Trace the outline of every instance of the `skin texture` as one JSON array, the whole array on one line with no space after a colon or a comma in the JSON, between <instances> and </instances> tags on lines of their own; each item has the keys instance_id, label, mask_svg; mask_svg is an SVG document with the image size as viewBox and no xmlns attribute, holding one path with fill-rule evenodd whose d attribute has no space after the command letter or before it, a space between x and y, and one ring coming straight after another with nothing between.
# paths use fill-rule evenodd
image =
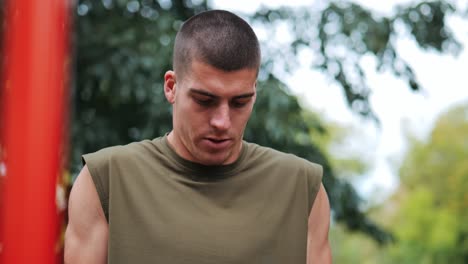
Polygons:
<instances>
[{"instance_id":1,"label":"skin texture","mask_svg":"<svg viewBox=\"0 0 468 264\"><path fill-rule=\"evenodd\" d=\"M65 245L64 262L67 264L78 264L80 263L95 264L107 263L107 252L108 230L108 225L96 190L87 166L84 166L77 178L73 186L69 199L69 221L65 236Z\"/></svg>"},{"instance_id":2,"label":"skin texture","mask_svg":"<svg viewBox=\"0 0 468 264\"><path fill-rule=\"evenodd\" d=\"M241 148L244 129L251 114L256 97L256 69L244 69L236 71L226 72L195 60L192 64L190 72L181 80L177 80L175 72L169 70L164 77L164 90L166 98L173 106L173 129L168 136L169 143L180 156L191 161L206 165L214 165L229 164L233 162L239 157ZM69 222L65 236L65 263L69 264L84 263L91 264L107 262L108 226L102 207L88 168L84 166L73 186L69 200ZM331 252L328 240L328 233L330 221L330 209L327 195L325 189L321 186L309 215L308 224L307 264L315 263L326 264L331 263Z\"/></svg>"},{"instance_id":3,"label":"skin texture","mask_svg":"<svg viewBox=\"0 0 468 264\"><path fill-rule=\"evenodd\" d=\"M328 197L324 187L322 184L314 202L313 206L309 215L308 224L307 253L307 264L319 263L330 264L332 263L332 256L328 238L330 222L330 209Z\"/></svg>"},{"instance_id":4,"label":"skin texture","mask_svg":"<svg viewBox=\"0 0 468 264\"><path fill-rule=\"evenodd\" d=\"M191 71L184 75L183 79L177 79L175 72L171 71L166 72L165 77L164 91L167 99L173 106L173 130L168 137L169 143L182 158L205 165L220 165L232 163L238 158L241 149L244 130L253 108L256 96L256 69L243 69L236 71L226 72L215 68L209 65L194 60L191 67Z\"/></svg>"}]
</instances>

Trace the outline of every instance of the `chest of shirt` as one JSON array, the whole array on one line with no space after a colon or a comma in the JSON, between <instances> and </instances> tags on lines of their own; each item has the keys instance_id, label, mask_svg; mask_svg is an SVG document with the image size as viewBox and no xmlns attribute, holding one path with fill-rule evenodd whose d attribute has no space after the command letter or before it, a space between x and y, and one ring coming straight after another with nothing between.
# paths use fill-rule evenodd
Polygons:
<instances>
[{"instance_id":1,"label":"chest of shirt","mask_svg":"<svg viewBox=\"0 0 468 264\"><path fill-rule=\"evenodd\" d=\"M301 181L284 178L289 176L281 173L271 173L266 176L258 175L254 181L247 175L242 174L222 181L202 182L193 181L186 177L162 170L157 174L142 174L137 170L131 175L120 175L115 177L110 184L109 217L110 238L109 247L113 252L113 258L121 261L139 252L137 257L147 259L137 263L274 263L285 257L289 258L301 258L305 249L307 229L307 185Z\"/></svg>"}]
</instances>

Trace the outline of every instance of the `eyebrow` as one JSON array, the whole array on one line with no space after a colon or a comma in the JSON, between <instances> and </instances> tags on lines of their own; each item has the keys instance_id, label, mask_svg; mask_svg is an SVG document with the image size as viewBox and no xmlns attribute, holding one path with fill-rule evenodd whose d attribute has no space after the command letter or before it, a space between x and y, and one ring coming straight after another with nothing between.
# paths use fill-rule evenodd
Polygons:
<instances>
[{"instance_id":1,"label":"eyebrow","mask_svg":"<svg viewBox=\"0 0 468 264\"><path fill-rule=\"evenodd\" d=\"M198 94L210 97L214 99L219 99L220 97L216 95L209 92L208 92L201 90L193 88L190 88L188 92ZM233 99L239 99L253 97L255 94L255 92L250 92L252 93L247 93L239 95L233 97Z\"/></svg>"}]
</instances>

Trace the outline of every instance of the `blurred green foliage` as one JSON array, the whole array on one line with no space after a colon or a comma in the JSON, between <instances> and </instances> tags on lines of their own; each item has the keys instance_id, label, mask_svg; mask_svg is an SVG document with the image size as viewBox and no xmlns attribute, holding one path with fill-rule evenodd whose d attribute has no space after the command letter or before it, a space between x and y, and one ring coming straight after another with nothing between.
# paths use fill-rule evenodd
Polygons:
<instances>
[{"instance_id":1,"label":"blurred green foliage","mask_svg":"<svg viewBox=\"0 0 468 264\"><path fill-rule=\"evenodd\" d=\"M359 234L352 234L345 230L341 224L333 227L331 233L331 237L334 259L337 263L422 263L427 264L450 263L459 264L468 263L468 193L468 164L466 160L468 152L468 103L455 107L439 117L428 139L422 140L410 137L411 145L399 170L401 184L398 190L388 201L376 208L369 210L368 214L372 219L376 219L395 235L395 243L378 248L370 239Z\"/></svg>"},{"instance_id":2,"label":"blurred green foliage","mask_svg":"<svg viewBox=\"0 0 468 264\"><path fill-rule=\"evenodd\" d=\"M450 110L438 119L428 140L424 141L413 140L412 146L400 170L401 184L399 199L404 202L395 218L394 229L399 244L391 248L399 263L415 263L410 260L424 260L427 264L438 263L468 263L468 165L467 161L468 153L468 103Z\"/></svg>"},{"instance_id":3,"label":"blurred green foliage","mask_svg":"<svg viewBox=\"0 0 468 264\"><path fill-rule=\"evenodd\" d=\"M356 148L357 144L361 144L367 140L366 136L360 130L360 128L350 125L346 125L334 122L320 121L322 119L316 113L306 112L306 118L312 118L324 124L326 132L325 134L319 130L311 130L310 136L313 141L325 155L333 170L337 177L351 181L355 180L366 173L369 169L371 165L371 161L364 154L368 154L368 149ZM365 150L367 153L363 153Z\"/></svg>"},{"instance_id":4,"label":"blurred green foliage","mask_svg":"<svg viewBox=\"0 0 468 264\"><path fill-rule=\"evenodd\" d=\"M360 264L366 264L387 263L386 260L389 259L388 252L384 250L387 247L380 247L369 237L361 233L350 232L341 224L336 224L331 227L329 238L330 238L330 244L332 249L333 263ZM413 263L419 263L418 261Z\"/></svg>"}]
</instances>

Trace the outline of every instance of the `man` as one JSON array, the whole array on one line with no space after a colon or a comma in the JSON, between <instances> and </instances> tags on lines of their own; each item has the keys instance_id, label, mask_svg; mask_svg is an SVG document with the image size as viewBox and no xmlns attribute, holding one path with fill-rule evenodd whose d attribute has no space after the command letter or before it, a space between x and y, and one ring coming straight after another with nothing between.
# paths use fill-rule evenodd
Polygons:
<instances>
[{"instance_id":1,"label":"man","mask_svg":"<svg viewBox=\"0 0 468 264\"><path fill-rule=\"evenodd\" d=\"M243 141L243 132L252 111L256 96L256 80L260 64L259 43L252 29L244 20L229 12L216 10L198 14L185 22L176 37L173 62L174 71L168 71L164 77L164 90L166 98L173 105L173 130L163 137L122 146L111 147L83 156L84 166L73 187L69 203L69 221L65 242L65 263L71 263L233 263L331 263L328 235L330 209L326 193L321 183L322 171L320 166L294 156Z\"/></svg>"}]
</instances>

